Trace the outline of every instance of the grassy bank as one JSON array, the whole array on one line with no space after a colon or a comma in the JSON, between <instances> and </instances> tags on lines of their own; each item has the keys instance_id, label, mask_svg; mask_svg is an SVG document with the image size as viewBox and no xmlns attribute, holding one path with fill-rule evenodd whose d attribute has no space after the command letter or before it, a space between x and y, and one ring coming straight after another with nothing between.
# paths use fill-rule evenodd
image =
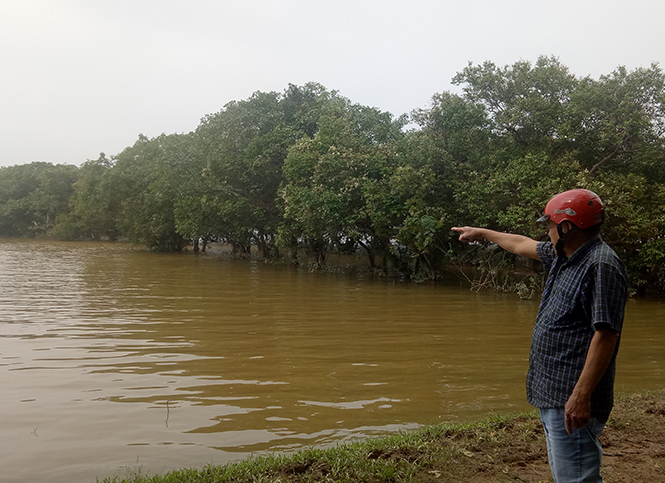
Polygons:
<instances>
[{"instance_id":1,"label":"grassy bank","mask_svg":"<svg viewBox=\"0 0 665 483\"><path fill-rule=\"evenodd\" d=\"M103 483L174 483L279 482L286 483L315 482L532 482L552 482L547 462L544 435L536 411L522 414L490 418L473 424L447 424L424 427L418 430L383 438L376 438L325 450L309 449L293 454L250 458L239 463L178 471L159 476L134 475L129 477L106 479ZM606 482L665 482L665 390L657 392L619 397L601 441L605 450L603 473Z\"/></svg>"}]
</instances>

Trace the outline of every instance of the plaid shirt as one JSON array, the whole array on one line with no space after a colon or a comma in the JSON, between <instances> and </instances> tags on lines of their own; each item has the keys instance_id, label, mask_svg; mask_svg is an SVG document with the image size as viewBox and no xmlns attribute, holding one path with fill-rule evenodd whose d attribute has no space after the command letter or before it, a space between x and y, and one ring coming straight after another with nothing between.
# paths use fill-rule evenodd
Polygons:
<instances>
[{"instance_id":1,"label":"plaid shirt","mask_svg":"<svg viewBox=\"0 0 665 483\"><path fill-rule=\"evenodd\" d=\"M569 258L558 258L551 242L540 242L537 247L537 253L545 268L549 272L532 336L529 372L527 378L527 398L529 403L538 408L563 408L572 392L584 366L589 345L596 329L602 325L621 333L627 294L627 276L623 265L614 251L598 235L581 247ZM607 421L613 405L613 388L615 372L615 362L618 343L609 366L593 393L591 399L591 417Z\"/></svg>"}]
</instances>

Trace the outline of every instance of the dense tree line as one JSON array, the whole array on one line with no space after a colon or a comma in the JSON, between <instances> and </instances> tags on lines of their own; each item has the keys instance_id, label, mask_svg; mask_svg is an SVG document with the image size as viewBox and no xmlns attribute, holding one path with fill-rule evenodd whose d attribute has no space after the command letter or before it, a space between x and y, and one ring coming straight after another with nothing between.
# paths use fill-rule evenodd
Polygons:
<instances>
[{"instance_id":1,"label":"dense tree line","mask_svg":"<svg viewBox=\"0 0 665 483\"><path fill-rule=\"evenodd\" d=\"M665 77L658 64L628 72L624 67L598 79L576 77L554 57L540 57L536 63L521 61L501 68L490 62L465 67L453 80L462 93L444 92L433 96L430 107L399 118L375 108L359 105L320 85L289 86L284 92L256 93L248 99L227 104L221 111L204 117L194 132L148 138L143 136L116 156L87 161L80 167L39 163L0 168L0 236L49 236L64 239L126 239L160 251L175 251L219 239L231 245L238 256L247 255L254 246L264 258L306 259L321 267L331 251L363 251L374 269L398 271L416 278L436 279L446 262L465 253L448 228L458 224L474 224L543 238L544 230L534 222L551 194L580 186L597 192L605 202L609 214L603 236L626 259L636 290L665 285Z\"/></svg>"}]
</instances>

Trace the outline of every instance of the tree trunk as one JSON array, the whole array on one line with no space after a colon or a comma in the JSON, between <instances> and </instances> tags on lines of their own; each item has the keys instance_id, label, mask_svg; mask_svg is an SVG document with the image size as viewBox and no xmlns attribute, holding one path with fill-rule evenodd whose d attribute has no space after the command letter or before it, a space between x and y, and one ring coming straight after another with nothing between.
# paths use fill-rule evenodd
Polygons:
<instances>
[{"instance_id":1,"label":"tree trunk","mask_svg":"<svg viewBox=\"0 0 665 483\"><path fill-rule=\"evenodd\" d=\"M376 269L375 257L373 251L370 246L364 243L359 241L358 244L365 249L367 253L370 266L372 269Z\"/></svg>"}]
</instances>

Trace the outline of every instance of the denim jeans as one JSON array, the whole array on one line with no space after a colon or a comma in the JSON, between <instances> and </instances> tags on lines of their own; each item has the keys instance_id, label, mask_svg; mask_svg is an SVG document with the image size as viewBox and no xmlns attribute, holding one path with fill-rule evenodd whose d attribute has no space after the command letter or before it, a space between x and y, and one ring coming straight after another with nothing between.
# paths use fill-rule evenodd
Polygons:
<instances>
[{"instance_id":1,"label":"denim jeans","mask_svg":"<svg viewBox=\"0 0 665 483\"><path fill-rule=\"evenodd\" d=\"M574 430L572 435L568 434L565 428L565 410L562 408L540 409L541 419L545 431L547 443L549 464L556 483L602 483L602 478L600 474L600 468L603 451L598 439L605 426L605 422L592 418L585 427Z\"/></svg>"}]
</instances>

